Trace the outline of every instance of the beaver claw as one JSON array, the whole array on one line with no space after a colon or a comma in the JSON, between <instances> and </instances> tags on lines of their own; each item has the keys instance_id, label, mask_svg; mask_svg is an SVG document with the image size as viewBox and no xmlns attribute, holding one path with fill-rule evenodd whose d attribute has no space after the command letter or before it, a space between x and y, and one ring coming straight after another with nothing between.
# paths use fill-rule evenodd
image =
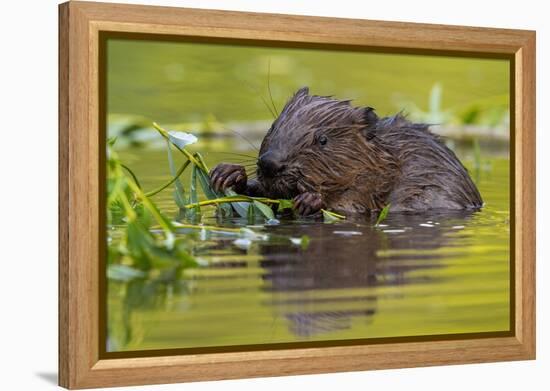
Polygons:
<instances>
[{"instance_id":1,"label":"beaver claw","mask_svg":"<svg viewBox=\"0 0 550 391\"><path fill-rule=\"evenodd\" d=\"M314 214L320 211L324 207L324 203L322 199L321 194L317 193L309 192L300 194L293 199L294 205L294 209L299 215L306 216Z\"/></svg>"},{"instance_id":2,"label":"beaver claw","mask_svg":"<svg viewBox=\"0 0 550 391\"><path fill-rule=\"evenodd\" d=\"M242 193L246 189L247 181L247 175L244 167L236 164L222 163L211 170L210 175L211 184L216 191L224 191L231 187L238 193Z\"/></svg>"}]
</instances>

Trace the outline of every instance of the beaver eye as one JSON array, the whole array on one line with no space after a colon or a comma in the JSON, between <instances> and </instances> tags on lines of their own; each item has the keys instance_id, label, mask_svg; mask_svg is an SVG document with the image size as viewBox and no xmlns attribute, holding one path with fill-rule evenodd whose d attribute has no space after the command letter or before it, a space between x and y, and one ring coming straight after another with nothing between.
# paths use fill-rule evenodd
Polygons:
<instances>
[{"instance_id":1,"label":"beaver eye","mask_svg":"<svg viewBox=\"0 0 550 391\"><path fill-rule=\"evenodd\" d=\"M325 137L324 135L320 137L319 140L320 145L326 145L328 140L326 136Z\"/></svg>"}]
</instances>

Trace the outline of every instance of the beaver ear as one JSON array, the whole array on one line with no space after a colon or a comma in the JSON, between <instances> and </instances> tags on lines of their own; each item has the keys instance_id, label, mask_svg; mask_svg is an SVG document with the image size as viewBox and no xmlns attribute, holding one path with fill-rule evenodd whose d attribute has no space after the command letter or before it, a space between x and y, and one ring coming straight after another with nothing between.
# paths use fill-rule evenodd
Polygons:
<instances>
[{"instance_id":1,"label":"beaver ear","mask_svg":"<svg viewBox=\"0 0 550 391\"><path fill-rule=\"evenodd\" d=\"M367 140L372 140L375 136L375 126L379 119L379 118L375 112L375 109L371 107L363 107L363 120L366 126L363 130L363 134Z\"/></svg>"},{"instance_id":2,"label":"beaver ear","mask_svg":"<svg viewBox=\"0 0 550 391\"><path fill-rule=\"evenodd\" d=\"M371 126L373 126L378 122L379 118L375 112L375 109L371 107L364 107L363 110L363 117L366 125Z\"/></svg>"},{"instance_id":3,"label":"beaver ear","mask_svg":"<svg viewBox=\"0 0 550 391\"><path fill-rule=\"evenodd\" d=\"M307 96L309 93L309 87L305 86L303 87L301 87L295 94L295 96Z\"/></svg>"}]
</instances>

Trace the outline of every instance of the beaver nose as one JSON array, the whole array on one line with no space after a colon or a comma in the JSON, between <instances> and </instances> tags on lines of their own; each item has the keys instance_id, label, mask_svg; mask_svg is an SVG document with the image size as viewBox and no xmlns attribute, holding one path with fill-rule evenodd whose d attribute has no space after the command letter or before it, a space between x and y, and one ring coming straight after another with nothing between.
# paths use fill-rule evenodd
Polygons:
<instances>
[{"instance_id":1,"label":"beaver nose","mask_svg":"<svg viewBox=\"0 0 550 391\"><path fill-rule=\"evenodd\" d=\"M281 162L279 157L274 153L268 151L261 155L258 160L258 166L264 176L273 177L284 169L284 165Z\"/></svg>"}]
</instances>

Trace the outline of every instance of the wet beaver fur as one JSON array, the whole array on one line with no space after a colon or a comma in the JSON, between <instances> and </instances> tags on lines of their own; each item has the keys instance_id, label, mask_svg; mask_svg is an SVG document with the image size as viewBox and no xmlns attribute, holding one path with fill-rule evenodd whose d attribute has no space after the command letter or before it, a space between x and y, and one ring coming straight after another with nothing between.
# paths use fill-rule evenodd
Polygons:
<instances>
[{"instance_id":1,"label":"wet beaver fur","mask_svg":"<svg viewBox=\"0 0 550 391\"><path fill-rule=\"evenodd\" d=\"M244 167L235 164L221 163L211 171L211 180L215 189L220 190L232 187L239 193L254 196L293 199L295 210L302 215L315 214L324 208L345 213L366 213L380 210L389 203L391 212L419 212L435 209L459 210L480 208L483 202L477 189L466 169L452 151L446 147L439 137L429 131L428 125L413 123L400 114L391 117L379 118L371 107L353 107L349 100L339 100L326 96L309 95L309 89L305 87L297 91L286 104L284 108L267 133L261 145L257 162L257 179L248 181Z\"/></svg>"}]
</instances>

